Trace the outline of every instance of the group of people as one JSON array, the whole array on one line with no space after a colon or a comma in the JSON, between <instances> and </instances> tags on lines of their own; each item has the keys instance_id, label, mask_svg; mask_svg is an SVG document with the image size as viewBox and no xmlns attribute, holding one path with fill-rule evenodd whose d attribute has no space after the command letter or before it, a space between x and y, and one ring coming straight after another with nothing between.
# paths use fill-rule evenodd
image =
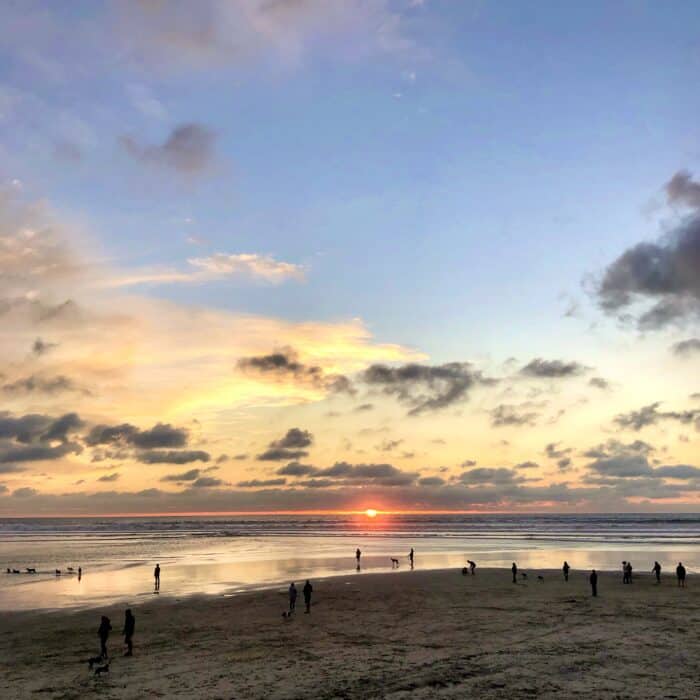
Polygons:
<instances>
[{"instance_id":1,"label":"group of people","mask_svg":"<svg viewBox=\"0 0 700 700\"><path fill-rule=\"evenodd\" d=\"M305 603L305 612L306 614L310 613L311 603L311 598L313 590L313 587L308 579L302 589ZM293 613L295 610L297 595L297 589L294 582L292 582L289 587L288 593L289 597L289 614Z\"/></svg>"},{"instance_id":2,"label":"group of people","mask_svg":"<svg viewBox=\"0 0 700 700\"><path fill-rule=\"evenodd\" d=\"M122 632L126 649L124 656L133 656L133 637L135 630L135 617L132 613L131 609L126 609L125 614L124 626ZM100 657L105 660L109 658L108 656L107 643L112 627L109 617L102 615L101 622L97 632L100 642Z\"/></svg>"}]
</instances>

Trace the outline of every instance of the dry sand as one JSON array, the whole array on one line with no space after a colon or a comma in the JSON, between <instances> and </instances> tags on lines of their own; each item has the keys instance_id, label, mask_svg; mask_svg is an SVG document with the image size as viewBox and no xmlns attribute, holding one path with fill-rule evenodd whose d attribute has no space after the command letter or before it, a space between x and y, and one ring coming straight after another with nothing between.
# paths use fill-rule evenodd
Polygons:
<instances>
[{"instance_id":1,"label":"dry sand","mask_svg":"<svg viewBox=\"0 0 700 700\"><path fill-rule=\"evenodd\" d=\"M316 582L311 615L303 615L303 603L288 623L280 615L286 607L286 590L262 591L230 597L193 598L179 601L164 598L136 608L135 656L123 659L120 633L125 607L75 612L37 613L3 613L0 618L0 687L5 698L306 698L574 698L700 698L700 587L679 589L670 575L657 587L650 575L639 576L630 587L612 573L600 575L598 599L592 599L585 572L573 572L567 585L559 572L545 572L542 584L531 571L528 581L512 585L509 570L478 570L474 578L452 571L404 571L387 574L349 575ZM110 674L98 678L88 672L85 660L99 651L96 633L101 613L110 616L114 629L109 644L112 656Z\"/></svg>"}]
</instances>

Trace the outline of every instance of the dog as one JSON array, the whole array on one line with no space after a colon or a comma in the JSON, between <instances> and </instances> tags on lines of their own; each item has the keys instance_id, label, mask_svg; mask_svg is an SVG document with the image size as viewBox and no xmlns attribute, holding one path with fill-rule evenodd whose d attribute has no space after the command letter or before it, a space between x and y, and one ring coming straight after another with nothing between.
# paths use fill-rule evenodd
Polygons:
<instances>
[{"instance_id":1,"label":"dog","mask_svg":"<svg viewBox=\"0 0 700 700\"><path fill-rule=\"evenodd\" d=\"M283 619L287 621L291 619L293 615L293 611L283 611L282 615Z\"/></svg>"},{"instance_id":2,"label":"dog","mask_svg":"<svg viewBox=\"0 0 700 700\"><path fill-rule=\"evenodd\" d=\"M523 572L521 572L521 575L524 580L526 580L528 578L527 573Z\"/></svg>"},{"instance_id":3,"label":"dog","mask_svg":"<svg viewBox=\"0 0 700 700\"><path fill-rule=\"evenodd\" d=\"M95 656L97 657L91 657L88 661L88 665L90 670L92 670L94 665L102 662L104 657L100 656Z\"/></svg>"},{"instance_id":4,"label":"dog","mask_svg":"<svg viewBox=\"0 0 700 700\"><path fill-rule=\"evenodd\" d=\"M74 571L73 567L67 567L67 571L71 573L75 572Z\"/></svg>"},{"instance_id":5,"label":"dog","mask_svg":"<svg viewBox=\"0 0 700 700\"><path fill-rule=\"evenodd\" d=\"M538 577L537 577L540 582L544 582L544 577L542 575L538 575Z\"/></svg>"},{"instance_id":6,"label":"dog","mask_svg":"<svg viewBox=\"0 0 700 700\"><path fill-rule=\"evenodd\" d=\"M26 570L28 574L36 574L36 568L33 568L27 567Z\"/></svg>"},{"instance_id":7,"label":"dog","mask_svg":"<svg viewBox=\"0 0 700 700\"><path fill-rule=\"evenodd\" d=\"M399 568L399 560L396 558L390 558L391 560L392 568Z\"/></svg>"},{"instance_id":8,"label":"dog","mask_svg":"<svg viewBox=\"0 0 700 700\"><path fill-rule=\"evenodd\" d=\"M98 666L95 670L94 672L95 676L99 676L104 673L109 673L109 661L102 666Z\"/></svg>"},{"instance_id":9,"label":"dog","mask_svg":"<svg viewBox=\"0 0 700 700\"><path fill-rule=\"evenodd\" d=\"M21 573L19 569L12 569L12 573L15 574L19 574Z\"/></svg>"},{"instance_id":10,"label":"dog","mask_svg":"<svg viewBox=\"0 0 700 700\"><path fill-rule=\"evenodd\" d=\"M60 576L61 574L61 570L59 569L55 569L55 574L56 576Z\"/></svg>"}]
</instances>

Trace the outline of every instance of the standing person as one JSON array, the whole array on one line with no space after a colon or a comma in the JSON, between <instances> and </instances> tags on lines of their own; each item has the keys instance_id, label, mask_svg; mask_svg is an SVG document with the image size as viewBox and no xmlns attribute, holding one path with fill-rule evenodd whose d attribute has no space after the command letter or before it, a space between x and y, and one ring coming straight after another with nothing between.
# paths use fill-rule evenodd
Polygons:
<instances>
[{"instance_id":1,"label":"standing person","mask_svg":"<svg viewBox=\"0 0 700 700\"><path fill-rule=\"evenodd\" d=\"M685 567L683 565L680 561L676 569L676 572L678 584L679 587L685 587L686 571Z\"/></svg>"},{"instance_id":2,"label":"standing person","mask_svg":"<svg viewBox=\"0 0 700 700\"><path fill-rule=\"evenodd\" d=\"M154 589L155 591L159 591L160 585L160 567L158 562L154 570L154 583L155 587Z\"/></svg>"},{"instance_id":3,"label":"standing person","mask_svg":"<svg viewBox=\"0 0 700 700\"><path fill-rule=\"evenodd\" d=\"M132 640L135 629L135 618L132 613L130 608L125 611L124 631L123 629L124 640L127 650L124 656L132 656L133 652L133 644Z\"/></svg>"},{"instance_id":4,"label":"standing person","mask_svg":"<svg viewBox=\"0 0 700 700\"><path fill-rule=\"evenodd\" d=\"M515 584L517 583L517 576L518 568L515 562L514 561L511 568L512 576L512 583Z\"/></svg>"},{"instance_id":5,"label":"standing person","mask_svg":"<svg viewBox=\"0 0 700 700\"><path fill-rule=\"evenodd\" d=\"M562 568L563 573L565 581L568 583L570 566L569 566L567 561L565 561Z\"/></svg>"},{"instance_id":6,"label":"standing person","mask_svg":"<svg viewBox=\"0 0 700 700\"><path fill-rule=\"evenodd\" d=\"M467 560L467 561L469 565L470 572L472 576L475 575L476 562L475 564L475 562L471 560Z\"/></svg>"},{"instance_id":7,"label":"standing person","mask_svg":"<svg viewBox=\"0 0 700 700\"><path fill-rule=\"evenodd\" d=\"M658 561L655 561L655 562L651 572L655 574L656 582L658 584L660 584L661 566Z\"/></svg>"},{"instance_id":8,"label":"standing person","mask_svg":"<svg viewBox=\"0 0 700 700\"><path fill-rule=\"evenodd\" d=\"M628 582L627 569L627 561L622 561L623 580L623 584L627 584Z\"/></svg>"},{"instance_id":9,"label":"standing person","mask_svg":"<svg viewBox=\"0 0 700 700\"><path fill-rule=\"evenodd\" d=\"M294 612L297 596L297 590L293 581L290 585L288 593L289 593L289 613Z\"/></svg>"},{"instance_id":10,"label":"standing person","mask_svg":"<svg viewBox=\"0 0 700 700\"><path fill-rule=\"evenodd\" d=\"M597 587L598 577L597 573L595 569L593 569L589 577L589 581L591 586L592 592L592 597L597 597Z\"/></svg>"},{"instance_id":11,"label":"standing person","mask_svg":"<svg viewBox=\"0 0 700 700\"><path fill-rule=\"evenodd\" d=\"M105 616L102 616L100 625L98 629L98 634L100 641L100 656L105 659L108 658L107 646L106 646L108 637L112 627L109 618Z\"/></svg>"},{"instance_id":12,"label":"standing person","mask_svg":"<svg viewBox=\"0 0 700 700\"><path fill-rule=\"evenodd\" d=\"M355 553L357 565L357 570L360 570L361 555L361 551L358 546Z\"/></svg>"},{"instance_id":13,"label":"standing person","mask_svg":"<svg viewBox=\"0 0 700 700\"><path fill-rule=\"evenodd\" d=\"M632 573L633 569L631 563L632 562L627 562L626 570L627 578L627 583L631 584L632 582Z\"/></svg>"},{"instance_id":14,"label":"standing person","mask_svg":"<svg viewBox=\"0 0 700 700\"><path fill-rule=\"evenodd\" d=\"M305 613L310 613L311 600L311 596L313 591L313 588L308 579L303 588L303 592L305 604L306 610L305 608Z\"/></svg>"},{"instance_id":15,"label":"standing person","mask_svg":"<svg viewBox=\"0 0 700 700\"><path fill-rule=\"evenodd\" d=\"M414 566L414 550L412 547L411 549L408 556L409 556L411 570Z\"/></svg>"},{"instance_id":16,"label":"standing person","mask_svg":"<svg viewBox=\"0 0 700 700\"><path fill-rule=\"evenodd\" d=\"M82 575L82 569L79 565L78 572L78 581L81 581Z\"/></svg>"}]
</instances>

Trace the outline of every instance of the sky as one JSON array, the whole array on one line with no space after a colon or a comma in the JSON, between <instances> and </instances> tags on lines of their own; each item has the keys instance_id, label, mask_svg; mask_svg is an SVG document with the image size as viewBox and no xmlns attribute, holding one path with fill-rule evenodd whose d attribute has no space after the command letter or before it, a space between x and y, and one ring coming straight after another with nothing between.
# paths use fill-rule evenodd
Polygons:
<instances>
[{"instance_id":1,"label":"sky","mask_svg":"<svg viewBox=\"0 0 700 700\"><path fill-rule=\"evenodd\" d=\"M509 2L429 0L243 0L72 2L5 2L0 9L0 516L358 510L502 512L697 511L700 507L700 169L699 6L694 2Z\"/></svg>"}]
</instances>

